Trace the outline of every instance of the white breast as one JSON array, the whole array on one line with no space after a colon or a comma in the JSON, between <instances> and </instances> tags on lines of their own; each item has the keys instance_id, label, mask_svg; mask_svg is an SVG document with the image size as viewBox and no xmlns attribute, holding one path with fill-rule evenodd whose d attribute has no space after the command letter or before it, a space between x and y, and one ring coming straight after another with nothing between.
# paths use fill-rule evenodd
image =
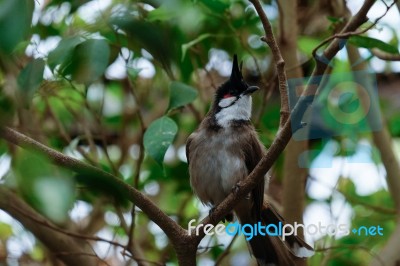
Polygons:
<instances>
[{"instance_id":1,"label":"white breast","mask_svg":"<svg viewBox=\"0 0 400 266\"><path fill-rule=\"evenodd\" d=\"M222 187L224 191L229 193L231 190L241 178L236 174L242 172L243 167L245 167L244 162L238 157L223 150L221 151L220 152L220 161L221 167L220 171L221 171L220 175Z\"/></svg>"},{"instance_id":2,"label":"white breast","mask_svg":"<svg viewBox=\"0 0 400 266\"><path fill-rule=\"evenodd\" d=\"M219 130L218 134L212 135L202 141L191 153L190 170L191 183L194 191L203 203L219 204L231 191L234 186L241 180L247 176L247 169L244 160L241 159L240 154L232 154L232 146L238 145L238 143L234 143L231 137L234 132L231 132L229 128ZM199 132L196 134L206 134L203 132Z\"/></svg>"}]
</instances>

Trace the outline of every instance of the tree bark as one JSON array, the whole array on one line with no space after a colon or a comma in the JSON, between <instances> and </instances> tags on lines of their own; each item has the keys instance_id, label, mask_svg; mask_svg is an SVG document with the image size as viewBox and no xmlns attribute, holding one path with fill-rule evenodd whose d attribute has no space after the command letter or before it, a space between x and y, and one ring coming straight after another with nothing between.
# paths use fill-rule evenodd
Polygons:
<instances>
[{"instance_id":1,"label":"tree bark","mask_svg":"<svg viewBox=\"0 0 400 266\"><path fill-rule=\"evenodd\" d=\"M99 264L99 259L90 246L86 241L77 239L57 231L51 228L57 227L54 225L44 217L38 213L23 201L14 193L9 189L3 186L0 186L0 208L22 224L25 228L34 234L46 247L49 250L61 261L68 265L75 266L77 265L94 266ZM46 224L51 226L52 227L46 226Z\"/></svg>"},{"instance_id":2,"label":"tree bark","mask_svg":"<svg viewBox=\"0 0 400 266\"><path fill-rule=\"evenodd\" d=\"M303 219L303 215L305 195L305 183L308 172L306 168L299 167L299 158L303 152L307 150L308 146L308 141L297 141L292 138L288 144L284 152L283 185L283 216L287 222L292 224L295 222L302 223ZM279 0L280 10L280 19L281 31L280 40L282 55L286 63L287 69L287 78L302 78L303 75L297 55L297 40L298 34L297 19L297 0ZM302 230L300 236L304 235L303 234Z\"/></svg>"}]
</instances>

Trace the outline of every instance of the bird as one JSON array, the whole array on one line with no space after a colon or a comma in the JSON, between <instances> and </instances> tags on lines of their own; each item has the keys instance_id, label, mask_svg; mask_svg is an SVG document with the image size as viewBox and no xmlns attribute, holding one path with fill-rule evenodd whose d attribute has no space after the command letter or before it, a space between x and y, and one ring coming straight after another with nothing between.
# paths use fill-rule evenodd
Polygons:
<instances>
[{"instance_id":1,"label":"bird","mask_svg":"<svg viewBox=\"0 0 400 266\"><path fill-rule=\"evenodd\" d=\"M210 109L198 127L188 138L186 144L186 155L189 166L190 183L194 193L204 205L211 206L211 211L227 197L253 170L266 152L266 148L259 139L258 134L251 122L252 104L252 94L260 89L256 86L251 86L244 81L242 73L242 62L239 67L236 53L233 58L232 70L229 79L217 89ZM307 257L313 253L313 249L304 241L293 234L284 241L276 236L268 236L256 235L248 241L250 253L257 259L258 265L295 265L294 257ZM233 211L240 224L255 224L259 221L266 225L284 223L284 219L280 216L273 206L264 200L265 185L269 182L265 179L234 207ZM232 221L233 217L231 213L225 217L227 221Z\"/></svg>"}]
</instances>

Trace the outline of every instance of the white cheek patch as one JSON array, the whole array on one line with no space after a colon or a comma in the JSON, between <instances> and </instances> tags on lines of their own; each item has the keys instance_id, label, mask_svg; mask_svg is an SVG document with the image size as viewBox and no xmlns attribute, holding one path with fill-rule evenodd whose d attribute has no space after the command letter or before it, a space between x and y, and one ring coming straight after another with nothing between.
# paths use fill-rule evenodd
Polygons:
<instances>
[{"instance_id":1,"label":"white cheek patch","mask_svg":"<svg viewBox=\"0 0 400 266\"><path fill-rule=\"evenodd\" d=\"M229 106L229 105L226 107L220 110L215 116L217 123L221 126L225 128L229 126L230 122L234 120L249 120L251 116L252 102L251 96L247 95L240 97L233 105ZM229 99L231 98L227 98L225 99Z\"/></svg>"},{"instance_id":2,"label":"white cheek patch","mask_svg":"<svg viewBox=\"0 0 400 266\"><path fill-rule=\"evenodd\" d=\"M235 101L236 101L237 97L233 96L232 97L224 98L220 101L218 105L220 106L218 107L225 108L229 106Z\"/></svg>"}]
</instances>

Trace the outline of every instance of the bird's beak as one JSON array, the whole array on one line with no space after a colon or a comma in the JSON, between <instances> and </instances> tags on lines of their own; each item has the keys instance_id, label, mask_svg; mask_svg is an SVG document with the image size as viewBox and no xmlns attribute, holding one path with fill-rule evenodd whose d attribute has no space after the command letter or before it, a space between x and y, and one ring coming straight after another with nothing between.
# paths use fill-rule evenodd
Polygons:
<instances>
[{"instance_id":1,"label":"bird's beak","mask_svg":"<svg viewBox=\"0 0 400 266\"><path fill-rule=\"evenodd\" d=\"M242 94L244 95L251 94L256 91L259 90L259 87L255 86L251 86L247 88Z\"/></svg>"}]
</instances>

